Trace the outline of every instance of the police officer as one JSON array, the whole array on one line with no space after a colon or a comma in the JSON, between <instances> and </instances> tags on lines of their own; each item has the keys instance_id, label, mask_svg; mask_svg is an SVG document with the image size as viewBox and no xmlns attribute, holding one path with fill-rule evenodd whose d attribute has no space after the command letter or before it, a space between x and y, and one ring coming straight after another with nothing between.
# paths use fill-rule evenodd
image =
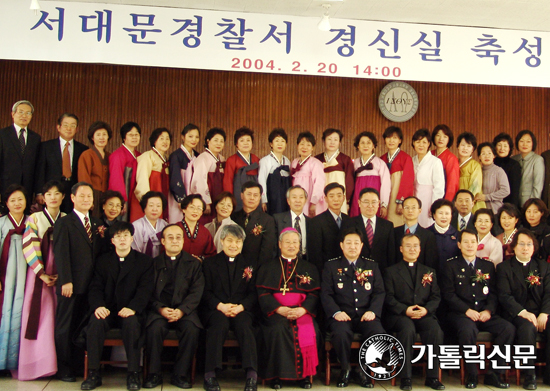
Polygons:
<instances>
[{"instance_id":1,"label":"police officer","mask_svg":"<svg viewBox=\"0 0 550 391\"><path fill-rule=\"evenodd\" d=\"M384 287L381 273L377 263L372 260L361 257L361 252L363 245L361 232L358 228L352 227L342 231L340 246L344 256L327 261L323 270L321 290L321 300L327 319L327 326L332 335L331 340L342 368L336 387L346 387L349 383L351 375L350 358L354 332L361 333L364 341L372 335L385 333L380 319L385 296ZM367 378L364 372L359 367L356 374L359 378L359 384L363 387L372 388L373 384Z\"/></svg>"},{"instance_id":2,"label":"police officer","mask_svg":"<svg viewBox=\"0 0 550 391\"><path fill-rule=\"evenodd\" d=\"M416 234L406 234L401 240L400 250L403 260L387 269L384 276L384 283L386 292L384 324L389 331L395 332L405 351L405 360L403 370L401 374L401 390L408 391L412 390L412 370L411 359L413 355L412 347L416 339L416 332L419 332L423 344L427 345L438 346L443 344L443 333L435 315L436 310L441 300L440 290L437 281L435 270L417 261L421 251L421 240ZM445 386L438 380L439 361L436 355L433 368L428 368L425 385L435 390L444 390Z\"/></svg>"},{"instance_id":3,"label":"police officer","mask_svg":"<svg viewBox=\"0 0 550 391\"><path fill-rule=\"evenodd\" d=\"M462 255L449 259L445 264L441 278L441 287L442 295L448 306L448 324L454 329L460 345L476 345L478 331L487 331L493 334L493 343L502 347L513 343L516 328L509 322L496 315L497 304L496 279L495 268L492 262L476 257L478 243L476 231L470 228L466 228L458 234L458 246ZM501 377L504 373L503 369L489 369L484 380L484 384L500 388L509 388L509 384L502 381ZM467 377L466 388L472 389L477 387L478 379L478 369L476 363L466 363L466 369ZM497 357L498 366L502 367L506 364L503 358Z\"/></svg>"}]
</instances>

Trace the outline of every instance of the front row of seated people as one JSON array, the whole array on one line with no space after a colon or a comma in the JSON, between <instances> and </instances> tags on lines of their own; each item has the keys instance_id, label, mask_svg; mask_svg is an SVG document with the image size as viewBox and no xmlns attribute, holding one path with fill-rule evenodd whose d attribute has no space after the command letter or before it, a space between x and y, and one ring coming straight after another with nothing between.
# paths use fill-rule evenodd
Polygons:
<instances>
[{"instance_id":1,"label":"front row of seated people","mask_svg":"<svg viewBox=\"0 0 550 391\"><path fill-rule=\"evenodd\" d=\"M153 388L163 383L160 364L163 341L170 329L175 329L180 342L171 383L181 388L190 388L190 369L202 328L206 333L206 361L204 387L206 391L220 391L216 374L222 367L222 347L230 329L234 331L240 347L246 378L245 391L257 391L258 361L263 363L260 373L276 389L282 388L282 380L295 380L304 390L312 387L309 376L316 374L321 337L316 319L320 300L337 358L342 367L336 386L345 388L353 379L366 388L374 386L362 370L351 371L353 333L360 333L363 339L382 333L394 333L404 346L406 358L401 376L401 390L412 390L411 360L417 332L424 344L432 344L436 350L443 342L443 332L436 317L443 296L447 323L460 345L474 345L479 331L490 331L495 345L505 346L515 343L534 346L537 332L548 333L547 325L550 302L549 264L532 257L538 243L530 230L520 229L511 245L517 255L499 265L498 275L491 262L477 257L477 232L467 228L458 234L458 246L462 254L448 261L438 279L434 269L417 262L420 252L420 239L415 234L406 234L400 242L403 261L387 268L383 276L376 262L361 256L363 237L359 229L352 227L342 232L341 240L342 256L326 263L321 280L316 266L299 257L301 237L294 228L284 228L279 237L280 256L259 268L241 255L246 232L237 225L224 226L220 235L223 252L202 262L183 251L184 233L178 224L167 225L162 232L163 253L154 259L131 249L134 230L130 223L118 222L109 229L115 250L99 259L90 287L89 301L92 313L87 328L87 342L90 372L81 389L94 389L102 383L99 373L99 363L106 331L113 327L121 328L128 359L128 389L139 389L139 353L142 327L144 327L149 373L143 384L143 388ZM509 388L503 378L504 370L489 368L483 383L498 388ZM444 386L438 379L439 363L436 356L433 369L428 369L425 385L436 390L444 390ZM478 381L478 365L466 364L466 388L476 388ZM536 389L535 370L526 370L524 389ZM260 324L260 337L255 337L255 322ZM498 301L502 304L501 317L496 312ZM548 383L549 370L545 369L544 383ZM501 356L497 361L499 367L506 364Z\"/></svg>"}]
</instances>

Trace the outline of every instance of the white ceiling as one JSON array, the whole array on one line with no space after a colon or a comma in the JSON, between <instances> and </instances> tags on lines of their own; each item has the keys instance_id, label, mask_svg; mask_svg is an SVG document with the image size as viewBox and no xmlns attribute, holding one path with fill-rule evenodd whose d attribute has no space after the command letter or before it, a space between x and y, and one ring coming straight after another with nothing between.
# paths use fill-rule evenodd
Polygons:
<instances>
[{"instance_id":1,"label":"white ceiling","mask_svg":"<svg viewBox=\"0 0 550 391\"><path fill-rule=\"evenodd\" d=\"M118 4L128 4L149 6L229 11L313 17L319 17L323 14L322 4L331 3L330 15L334 18L434 24L542 31L550 31L550 0L346 0L342 1L326 0L102 0L63 0L67 1Z\"/></svg>"}]
</instances>

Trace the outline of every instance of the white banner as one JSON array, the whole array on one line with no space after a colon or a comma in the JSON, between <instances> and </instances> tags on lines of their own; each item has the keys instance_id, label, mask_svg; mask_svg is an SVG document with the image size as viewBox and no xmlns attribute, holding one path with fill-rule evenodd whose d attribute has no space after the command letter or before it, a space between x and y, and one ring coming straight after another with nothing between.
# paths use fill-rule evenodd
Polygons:
<instances>
[{"instance_id":1,"label":"white banner","mask_svg":"<svg viewBox=\"0 0 550 391\"><path fill-rule=\"evenodd\" d=\"M550 33L542 32L334 19L330 20L332 31L324 32L316 28L322 14L317 18L109 4L41 1L42 9L36 16L29 8L30 0L1 0L0 5L0 58L7 59L119 64L216 70L403 80L545 87L550 87L550 59L544 50L544 43L550 41Z\"/></svg>"}]
</instances>

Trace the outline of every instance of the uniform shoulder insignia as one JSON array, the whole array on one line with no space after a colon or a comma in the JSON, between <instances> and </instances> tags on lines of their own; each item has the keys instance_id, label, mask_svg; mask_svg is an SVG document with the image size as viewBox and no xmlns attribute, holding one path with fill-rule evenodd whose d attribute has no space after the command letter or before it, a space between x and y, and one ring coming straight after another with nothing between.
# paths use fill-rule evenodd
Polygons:
<instances>
[{"instance_id":1,"label":"uniform shoulder insignia","mask_svg":"<svg viewBox=\"0 0 550 391\"><path fill-rule=\"evenodd\" d=\"M373 262L377 263L376 262L376 261L370 258L361 256L361 259Z\"/></svg>"},{"instance_id":2,"label":"uniform shoulder insignia","mask_svg":"<svg viewBox=\"0 0 550 391\"><path fill-rule=\"evenodd\" d=\"M326 262L336 261L334 260L338 260L341 258L339 257L335 257L335 258L330 259Z\"/></svg>"},{"instance_id":3,"label":"uniform shoulder insignia","mask_svg":"<svg viewBox=\"0 0 550 391\"><path fill-rule=\"evenodd\" d=\"M458 259L458 256L454 256L456 257L452 257L446 260L447 262L450 261L455 260L453 259Z\"/></svg>"}]
</instances>

